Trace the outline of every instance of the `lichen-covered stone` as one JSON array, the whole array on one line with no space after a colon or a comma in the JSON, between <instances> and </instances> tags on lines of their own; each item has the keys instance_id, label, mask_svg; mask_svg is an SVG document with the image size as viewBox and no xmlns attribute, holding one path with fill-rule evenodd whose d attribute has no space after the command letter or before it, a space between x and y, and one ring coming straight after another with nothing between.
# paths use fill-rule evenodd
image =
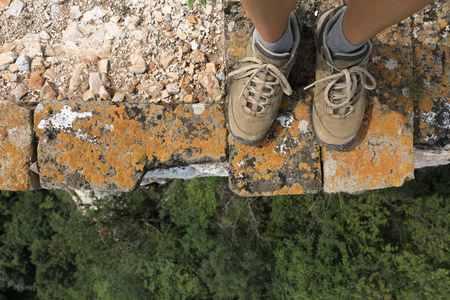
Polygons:
<instances>
[{"instance_id":1,"label":"lichen-covered stone","mask_svg":"<svg viewBox=\"0 0 450 300\"><path fill-rule=\"evenodd\" d=\"M102 102L82 102L56 101L40 103L35 112L35 129L39 139L38 153L41 183L44 188L51 189L131 190L138 185L146 170L163 167L222 161L226 158L226 134L224 111L220 106L207 106L203 104L171 106L148 104L118 104Z\"/></svg>"},{"instance_id":2,"label":"lichen-covered stone","mask_svg":"<svg viewBox=\"0 0 450 300\"><path fill-rule=\"evenodd\" d=\"M311 98L300 104L293 98L283 100L282 108L268 135L262 142L255 146L247 146L235 141L229 136L229 151L230 159L229 182L230 187L235 193L244 196L315 193L321 190L322 185L319 148L313 137L309 120L309 108ZM296 92L293 97L299 98L304 96L300 93Z\"/></svg>"},{"instance_id":3,"label":"lichen-covered stone","mask_svg":"<svg viewBox=\"0 0 450 300\"><path fill-rule=\"evenodd\" d=\"M27 108L21 107L11 102L0 101L0 111L1 112L0 121L0 189L5 190L11 190L18 191L39 189L39 180L36 174L30 170L30 165L36 161L36 149L34 141L32 118L32 111Z\"/></svg>"},{"instance_id":4,"label":"lichen-covered stone","mask_svg":"<svg viewBox=\"0 0 450 300\"><path fill-rule=\"evenodd\" d=\"M404 96L402 91L412 76L412 50L409 36L410 28L410 21L408 20L381 33L373 40L374 46L374 52L368 68L377 81L377 89L370 93L363 122L354 144L349 151L339 151L323 148L323 159L324 191L329 193L344 192L353 192L384 188L394 186L401 186L405 180L414 178L413 149L413 99Z\"/></svg>"},{"instance_id":5,"label":"lichen-covered stone","mask_svg":"<svg viewBox=\"0 0 450 300\"><path fill-rule=\"evenodd\" d=\"M410 91L411 95L417 103L416 108L415 121L416 125L415 136L415 143L428 147L437 148L450 142L450 52L450 3L447 1L437 1L429 6L419 14L415 15L413 27L414 57L415 76L414 80L410 86Z\"/></svg>"}]
</instances>

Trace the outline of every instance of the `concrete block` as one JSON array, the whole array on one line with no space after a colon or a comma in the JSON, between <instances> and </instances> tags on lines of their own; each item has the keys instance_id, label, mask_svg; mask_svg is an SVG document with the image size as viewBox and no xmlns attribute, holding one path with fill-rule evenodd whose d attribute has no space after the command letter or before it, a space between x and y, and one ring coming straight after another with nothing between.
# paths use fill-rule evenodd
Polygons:
<instances>
[{"instance_id":1,"label":"concrete block","mask_svg":"<svg viewBox=\"0 0 450 300\"><path fill-rule=\"evenodd\" d=\"M437 148L450 143L450 66L450 5L448 1L442 1L434 3L418 14L414 16L413 30L414 58L414 64L415 72L414 81L409 91L416 102L416 118L415 143L420 144L424 147Z\"/></svg>"},{"instance_id":2,"label":"concrete block","mask_svg":"<svg viewBox=\"0 0 450 300\"><path fill-rule=\"evenodd\" d=\"M108 190L125 191L137 187L147 170L156 168L222 161L226 159L226 138L227 134L223 109L219 106L199 104L190 105L166 106L151 104L141 104L98 102L49 101L39 104L35 112L35 129L39 139L38 154L42 187L49 189Z\"/></svg>"},{"instance_id":3,"label":"concrete block","mask_svg":"<svg viewBox=\"0 0 450 300\"><path fill-rule=\"evenodd\" d=\"M344 192L354 192L391 187L392 186L401 186L405 180L412 179L414 175L413 150L413 100L403 95L403 90L408 84L412 78L412 50L410 40L410 21L407 20L379 34L373 41L374 51L368 69L377 81L377 89L370 93L363 122L353 147L348 151L339 151L323 148L324 191L329 193Z\"/></svg>"},{"instance_id":4,"label":"concrete block","mask_svg":"<svg viewBox=\"0 0 450 300\"><path fill-rule=\"evenodd\" d=\"M36 173L31 171L30 167L36 160L36 147L34 140L32 111L28 108L19 106L12 102L0 101L0 110L1 114L0 119L0 189L18 191L39 189L39 179Z\"/></svg>"}]
</instances>

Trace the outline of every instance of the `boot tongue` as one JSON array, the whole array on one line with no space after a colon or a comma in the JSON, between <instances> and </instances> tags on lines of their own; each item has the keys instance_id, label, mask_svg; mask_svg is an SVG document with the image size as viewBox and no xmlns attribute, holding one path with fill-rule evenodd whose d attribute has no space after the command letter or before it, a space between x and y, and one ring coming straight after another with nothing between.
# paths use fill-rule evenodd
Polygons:
<instances>
[{"instance_id":1,"label":"boot tongue","mask_svg":"<svg viewBox=\"0 0 450 300\"><path fill-rule=\"evenodd\" d=\"M290 53L288 52L280 54L278 53L271 52L271 51L267 49L257 41L255 41L254 53L256 57L266 64L271 64L275 66L280 69L287 64L290 58Z\"/></svg>"},{"instance_id":2,"label":"boot tongue","mask_svg":"<svg viewBox=\"0 0 450 300\"><path fill-rule=\"evenodd\" d=\"M333 65L338 69L344 69L352 67L360 64L366 57L370 51L370 46L367 42L361 49L356 52L350 54L342 53L338 53L333 56Z\"/></svg>"}]
</instances>

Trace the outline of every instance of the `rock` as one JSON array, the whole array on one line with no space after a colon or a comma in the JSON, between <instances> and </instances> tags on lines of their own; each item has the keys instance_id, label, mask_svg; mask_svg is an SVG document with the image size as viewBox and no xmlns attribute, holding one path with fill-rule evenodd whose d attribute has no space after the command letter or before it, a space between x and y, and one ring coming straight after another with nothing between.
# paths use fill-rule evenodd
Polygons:
<instances>
[{"instance_id":1,"label":"rock","mask_svg":"<svg viewBox=\"0 0 450 300\"><path fill-rule=\"evenodd\" d=\"M134 73L141 74L145 72L147 68L146 65L146 63L143 57L140 55L133 53L132 55L131 53L130 60L132 65L129 67L129 71Z\"/></svg>"},{"instance_id":2,"label":"rock","mask_svg":"<svg viewBox=\"0 0 450 300\"><path fill-rule=\"evenodd\" d=\"M104 73L108 73L109 69L109 60L100 60L98 64L98 66L99 72Z\"/></svg>"},{"instance_id":3,"label":"rock","mask_svg":"<svg viewBox=\"0 0 450 300\"><path fill-rule=\"evenodd\" d=\"M44 74L43 73L44 78L49 79L53 79L57 78L57 75L55 71L51 69L47 69Z\"/></svg>"},{"instance_id":4,"label":"rock","mask_svg":"<svg viewBox=\"0 0 450 300\"><path fill-rule=\"evenodd\" d=\"M140 17L135 15L131 16L127 16L125 19L125 27L130 28L128 29L133 29L137 27L137 26L141 21Z\"/></svg>"},{"instance_id":5,"label":"rock","mask_svg":"<svg viewBox=\"0 0 450 300\"><path fill-rule=\"evenodd\" d=\"M88 90L87 91L83 93L82 98L84 101L93 100L95 99L95 95L91 92L93 91Z\"/></svg>"},{"instance_id":6,"label":"rock","mask_svg":"<svg viewBox=\"0 0 450 300\"><path fill-rule=\"evenodd\" d=\"M16 99L19 100L25 96L28 93L29 89L24 85L26 84L21 83L20 84L19 83L14 91L14 94Z\"/></svg>"},{"instance_id":7,"label":"rock","mask_svg":"<svg viewBox=\"0 0 450 300\"><path fill-rule=\"evenodd\" d=\"M189 58L194 64L197 64L205 62L206 60L204 53L200 52L202 51L195 50L194 51L190 53Z\"/></svg>"},{"instance_id":8,"label":"rock","mask_svg":"<svg viewBox=\"0 0 450 300\"><path fill-rule=\"evenodd\" d=\"M57 5L52 5L51 7L50 16L53 18L58 18L60 14L60 11Z\"/></svg>"},{"instance_id":9,"label":"rock","mask_svg":"<svg viewBox=\"0 0 450 300\"><path fill-rule=\"evenodd\" d=\"M18 71L18 65L14 63L15 64L10 64L9 67L10 72L13 72L14 73Z\"/></svg>"},{"instance_id":10,"label":"rock","mask_svg":"<svg viewBox=\"0 0 450 300\"><path fill-rule=\"evenodd\" d=\"M24 6L24 4L23 2L19 0L15 0L10 4L9 8L6 13L8 15L10 15L16 17L21 13Z\"/></svg>"},{"instance_id":11,"label":"rock","mask_svg":"<svg viewBox=\"0 0 450 300\"><path fill-rule=\"evenodd\" d=\"M32 59L38 56L43 56L43 48L39 41L39 39L37 35L32 35L28 38L26 38L22 39L22 44L24 48L22 52ZM21 50L16 50L19 51Z\"/></svg>"},{"instance_id":12,"label":"rock","mask_svg":"<svg viewBox=\"0 0 450 300\"><path fill-rule=\"evenodd\" d=\"M114 102L121 102L123 101L125 97L125 93L121 91L117 91L114 96L112 100Z\"/></svg>"},{"instance_id":13,"label":"rock","mask_svg":"<svg viewBox=\"0 0 450 300\"><path fill-rule=\"evenodd\" d=\"M76 20L80 19L82 15L81 11L80 10L79 6L71 6L70 11L70 18Z\"/></svg>"},{"instance_id":14,"label":"rock","mask_svg":"<svg viewBox=\"0 0 450 300\"><path fill-rule=\"evenodd\" d=\"M163 21L164 19L161 12L157 11L154 12L155 21L158 22L158 23Z\"/></svg>"},{"instance_id":15,"label":"rock","mask_svg":"<svg viewBox=\"0 0 450 300\"><path fill-rule=\"evenodd\" d=\"M134 93L136 89L135 85L129 83L125 85L125 89L127 93Z\"/></svg>"},{"instance_id":16,"label":"rock","mask_svg":"<svg viewBox=\"0 0 450 300\"><path fill-rule=\"evenodd\" d=\"M224 70L219 70L216 75L216 78L220 81L221 81L225 80L225 75L223 71Z\"/></svg>"},{"instance_id":17,"label":"rock","mask_svg":"<svg viewBox=\"0 0 450 300\"><path fill-rule=\"evenodd\" d=\"M185 41L187 39L187 35L186 34L183 30L179 29L178 28L176 35L177 33L177 35L181 40Z\"/></svg>"},{"instance_id":18,"label":"rock","mask_svg":"<svg viewBox=\"0 0 450 300\"><path fill-rule=\"evenodd\" d=\"M18 76L17 74L8 73L4 73L3 75L2 73L2 77L6 80L10 82L17 82Z\"/></svg>"},{"instance_id":19,"label":"rock","mask_svg":"<svg viewBox=\"0 0 450 300\"><path fill-rule=\"evenodd\" d=\"M162 13L167 16L170 16L172 11L172 7L169 5L164 5L162 8Z\"/></svg>"},{"instance_id":20,"label":"rock","mask_svg":"<svg viewBox=\"0 0 450 300\"><path fill-rule=\"evenodd\" d=\"M35 115L36 133L39 139L37 155L39 159L39 171L42 187L46 189L74 189L127 191L138 186L146 170L162 166L166 167L195 164L223 162L227 157L227 133L224 110L219 106L197 105L182 105L174 107L150 104L112 103L104 101L92 102L47 101L38 105ZM63 158L67 158L68 163L56 163Z\"/></svg>"},{"instance_id":21,"label":"rock","mask_svg":"<svg viewBox=\"0 0 450 300\"><path fill-rule=\"evenodd\" d=\"M166 69L173 63L176 58L176 57L169 54L165 52L161 54L160 62L164 69Z\"/></svg>"},{"instance_id":22,"label":"rock","mask_svg":"<svg viewBox=\"0 0 450 300\"><path fill-rule=\"evenodd\" d=\"M22 191L25 190L39 189L39 180L37 176L30 171L29 167L36 159L36 145L33 130L33 112L29 108L21 107L12 102L1 101L0 104L0 112L2 112L0 119L0 190Z\"/></svg>"},{"instance_id":23,"label":"rock","mask_svg":"<svg viewBox=\"0 0 450 300\"><path fill-rule=\"evenodd\" d=\"M99 95L101 99L106 100L110 100L110 96L106 88L104 87L106 86L101 86L99 91Z\"/></svg>"},{"instance_id":24,"label":"rock","mask_svg":"<svg viewBox=\"0 0 450 300\"><path fill-rule=\"evenodd\" d=\"M161 95L163 99L165 99L169 98L170 95L168 91L167 90L163 90Z\"/></svg>"},{"instance_id":25,"label":"rock","mask_svg":"<svg viewBox=\"0 0 450 300\"><path fill-rule=\"evenodd\" d=\"M52 38L51 37L46 31L41 31L39 35L40 38L44 40L48 40Z\"/></svg>"},{"instance_id":26,"label":"rock","mask_svg":"<svg viewBox=\"0 0 450 300\"><path fill-rule=\"evenodd\" d=\"M77 41L84 36L80 30L78 24L75 22L69 23L66 29L63 33L63 40L66 41L76 42Z\"/></svg>"},{"instance_id":27,"label":"rock","mask_svg":"<svg viewBox=\"0 0 450 300\"><path fill-rule=\"evenodd\" d=\"M16 63L18 67L18 71L29 71L30 67L30 61L29 57L23 54L17 58Z\"/></svg>"},{"instance_id":28,"label":"rock","mask_svg":"<svg viewBox=\"0 0 450 300\"><path fill-rule=\"evenodd\" d=\"M180 91L180 87L175 83L171 83L173 84L168 84L166 87L167 90L169 94L178 94Z\"/></svg>"},{"instance_id":29,"label":"rock","mask_svg":"<svg viewBox=\"0 0 450 300\"><path fill-rule=\"evenodd\" d=\"M5 69L12 63L16 60L18 56L17 55L15 52L7 52L5 53L1 53L0 56L0 70L4 70Z\"/></svg>"},{"instance_id":30,"label":"rock","mask_svg":"<svg viewBox=\"0 0 450 300\"><path fill-rule=\"evenodd\" d=\"M100 88L103 84L102 79L101 81L100 73L96 73L92 72L94 73L90 73L89 80L89 90L95 95L99 94Z\"/></svg>"},{"instance_id":31,"label":"rock","mask_svg":"<svg viewBox=\"0 0 450 300\"><path fill-rule=\"evenodd\" d=\"M45 82L43 75L45 71L46 70L41 69L36 71L32 74L28 84L28 88L32 90L41 89Z\"/></svg>"},{"instance_id":32,"label":"rock","mask_svg":"<svg viewBox=\"0 0 450 300\"><path fill-rule=\"evenodd\" d=\"M211 72L216 75L218 71L217 66L215 63L211 62L209 63L207 63L206 66L206 70Z\"/></svg>"},{"instance_id":33,"label":"rock","mask_svg":"<svg viewBox=\"0 0 450 300\"><path fill-rule=\"evenodd\" d=\"M3 10L10 4L10 0L0 0L0 10Z\"/></svg>"},{"instance_id":34,"label":"rock","mask_svg":"<svg viewBox=\"0 0 450 300\"><path fill-rule=\"evenodd\" d=\"M83 81L83 76L87 71L87 65L83 63L79 63L81 64L77 64L72 74L69 85L69 90L73 91L79 88L81 84Z\"/></svg>"},{"instance_id":35,"label":"rock","mask_svg":"<svg viewBox=\"0 0 450 300\"><path fill-rule=\"evenodd\" d=\"M2 47L4 53L5 52L11 52L16 48L16 44L12 43L4 43Z\"/></svg>"},{"instance_id":36,"label":"rock","mask_svg":"<svg viewBox=\"0 0 450 300\"><path fill-rule=\"evenodd\" d=\"M194 17L196 16L190 15L187 20L188 22L192 24L196 24L197 22L196 18Z\"/></svg>"},{"instance_id":37,"label":"rock","mask_svg":"<svg viewBox=\"0 0 450 300\"><path fill-rule=\"evenodd\" d=\"M106 14L106 12L100 6L96 6L91 11L84 13L83 17L81 21L84 23L88 23L88 22L97 20L103 18Z\"/></svg>"},{"instance_id":38,"label":"rock","mask_svg":"<svg viewBox=\"0 0 450 300\"><path fill-rule=\"evenodd\" d=\"M67 0L51 0L52 3L57 4L61 4L65 2Z\"/></svg>"},{"instance_id":39,"label":"rock","mask_svg":"<svg viewBox=\"0 0 450 300\"><path fill-rule=\"evenodd\" d=\"M206 90L209 95L216 97L216 96L220 96L221 93L220 86L218 79L216 78L212 72L207 71L203 71L201 72L200 72L198 77L198 81Z\"/></svg>"},{"instance_id":40,"label":"rock","mask_svg":"<svg viewBox=\"0 0 450 300\"><path fill-rule=\"evenodd\" d=\"M34 70L38 69L45 68L44 63L44 59L41 57L37 57L32 60L31 65L32 70Z\"/></svg>"},{"instance_id":41,"label":"rock","mask_svg":"<svg viewBox=\"0 0 450 300\"><path fill-rule=\"evenodd\" d=\"M40 92L41 99L44 100L53 100L57 99L58 95L57 93L52 86L47 80Z\"/></svg>"},{"instance_id":42,"label":"rock","mask_svg":"<svg viewBox=\"0 0 450 300\"><path fill-rule=\"evenodd\" d=\"M186 95L183 99L183 102L188 103L194 103L194 96L191 94Z\"/></svg>"},{"instance_id":43,"label":"rock","mask_svg":"<svg viewBox=\"0 0 450 300\"><path fill-rule=\"evenodd\" d=\"M191 45L189 43L185 43L183 46L182 51L183 54L187 53L191 51Z\"/></svg>"}]
</instances>

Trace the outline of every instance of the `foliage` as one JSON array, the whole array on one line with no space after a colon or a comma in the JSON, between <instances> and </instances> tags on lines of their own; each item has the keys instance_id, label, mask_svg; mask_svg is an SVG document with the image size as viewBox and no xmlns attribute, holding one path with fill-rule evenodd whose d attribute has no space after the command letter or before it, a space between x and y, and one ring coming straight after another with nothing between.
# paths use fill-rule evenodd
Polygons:
<instances>
[{"instance_id":1,"label":"foliage","mask_svg":"<svg viewBox=\"0 0 450 300\"><path fill-rule=\"evenodd\" d=\"M401 188L367 192L362 195L310 195L244 198L231 194L224 178L208 178L185 181L175 180L166 185L153 185L109 199L96 199L95 204L98 209L76 210L66 195L47 192L21 193L2 192L0 204L0 270L4 275L0 280L0 290L7 298L76 299L323 299L357 298L444 299L450 291L450 209L448 203L450 196L450 166L444 168L418 172L415 180Z\"/></svg>"}]
</instances>

